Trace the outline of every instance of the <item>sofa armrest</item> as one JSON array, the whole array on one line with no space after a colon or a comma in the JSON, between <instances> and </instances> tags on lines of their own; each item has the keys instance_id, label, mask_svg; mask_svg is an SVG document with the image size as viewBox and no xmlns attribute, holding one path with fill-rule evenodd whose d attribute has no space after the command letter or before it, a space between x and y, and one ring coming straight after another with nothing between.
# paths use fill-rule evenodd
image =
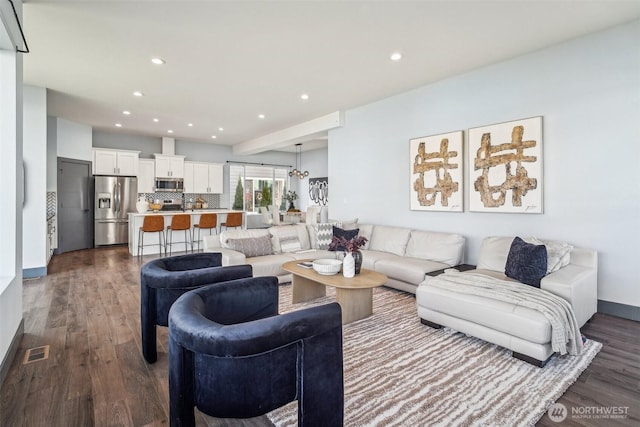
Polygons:
<instances>
[{"instance_id":1,"label":"sofa armrest","mask_svg":"<svg viewBox=\"0 0 640 427\"><path fill-rule=\"evenodd\" d=\"M581 328L588 321L597 310L597 269L574 264L572 263L544 277L541 281L540 288L550 292L563 298L569 302L573 308L576 319Z\"/></svg>"},{"instance_id":2,"label":"sofa armrest","mask_svg":"<svg viewBox=\"0 0 640 427\"><path fill-rule=\"evenodd\" d=\"M570 254L570 264L597 269L598 265L598 257L597 251L589 249L579 248L574 247Z\"/></svg>"},{"instance_id":3,"label":"sofa armrest","mask_svg":"<svg viewBox=\"0 0 640 427\"><path fill-rule=\"evenodd\" d=\"M231 249L221 248L205 248L203 252L216 252L221 253L222 257L222 266L242 265L246 263L246 256L242 253Z\"/></svg>"}]
</instances>

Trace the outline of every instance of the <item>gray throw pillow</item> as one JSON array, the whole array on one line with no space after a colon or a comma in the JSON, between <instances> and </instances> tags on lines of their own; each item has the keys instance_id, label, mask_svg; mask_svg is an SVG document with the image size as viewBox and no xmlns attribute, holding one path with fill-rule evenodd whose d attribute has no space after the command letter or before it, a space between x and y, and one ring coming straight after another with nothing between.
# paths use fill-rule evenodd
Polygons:
<instances>
[{"instance_id":1,"label":"gray throw pillow","mask_svg":"<svg viewBox=\"0 0 640 427\"><path fill-rule=\"evenodd\" d=\"M274 254L273 253L270 235L264 235L266 236L248 238L230 239L227 240L227 244L229 248L243 253L247 257L251 257Z\"/></svg>"}]
</instances>

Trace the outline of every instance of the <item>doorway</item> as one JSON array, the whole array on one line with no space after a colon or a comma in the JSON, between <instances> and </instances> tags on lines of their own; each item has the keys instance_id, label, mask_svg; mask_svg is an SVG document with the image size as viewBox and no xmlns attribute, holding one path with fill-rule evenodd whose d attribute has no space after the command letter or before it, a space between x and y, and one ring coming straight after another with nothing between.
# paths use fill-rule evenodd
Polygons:
<instances>
[{"instance_id":1,"label":"doorway","mask_svg":"<svg viewBox=\"0 0 640 427\"><path fill-rule=\"evenodd\" d=\"M89 248L93 248L93 212L91 180L91 162L79 160L62 158L59 157L57 161L58 225L58 247L57 252L61 253Z\"/></svg>"}]
</instances>

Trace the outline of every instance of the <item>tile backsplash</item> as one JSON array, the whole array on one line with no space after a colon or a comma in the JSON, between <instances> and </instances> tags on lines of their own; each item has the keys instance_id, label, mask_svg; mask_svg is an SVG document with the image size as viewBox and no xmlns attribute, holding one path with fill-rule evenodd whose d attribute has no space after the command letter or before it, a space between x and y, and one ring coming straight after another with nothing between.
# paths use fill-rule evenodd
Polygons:
<instances>
[{"instance_id":1,"label":"tile backsplash","mask_svg":"<svg viewBox=\"0 0 640 427\"><path fill-rule=\"evenodd\" d=\"M46 208L47 218L48 219L49 219L56 215L57 209L57 196L56 192L47 192Z\"/></svg>"},{"instance_id":2,"label":"tile backsplash","mask_svg":"<svg viewBox=\"0 0 640 427\"><path fill-rule=\"evenodd\" d=\"M188 193L184 193L184 199L188 202L191 198L195 204L195 201L198 196L202 197L208 205L208 208L220 208L220 194L206 194ZM156 192L152 193L139 193L138 196L139 198L150 199L154 199L166 200L170 199L175 200L182 200L182 194L173 192Z\"/></svg>"}]
</instances>

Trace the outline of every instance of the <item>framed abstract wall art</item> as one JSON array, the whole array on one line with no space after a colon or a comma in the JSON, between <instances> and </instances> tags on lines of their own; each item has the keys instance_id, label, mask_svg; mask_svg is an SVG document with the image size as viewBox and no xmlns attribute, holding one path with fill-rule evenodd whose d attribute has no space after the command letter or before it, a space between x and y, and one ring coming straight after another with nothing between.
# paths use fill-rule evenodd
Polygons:
<instances>
[{"instance_id":1,"label":"framed abstract wall art","mask_svg":"<svg viewBox=\"0 0 640 427\"><path fill-rule=\"evenodd\" d=\"M319 178L309 178L309 196L311 201L317 205L326 206L328 202L328 177L323 177Z\"/></svg>"},{"instance_id":2,"label":"framed abstract wall art","mask_svg":"<svg viewBox=\"0 0 640 427\"><path fill-rule=\"evenodd\" d=\"M448 133L412 139L410 141L410 169L411 173L410 186L410 210L463 212L463 131L457 131Z\"/></svg>"},{"instance_id":3,"label":"framed abstract wall art","mask_svg":"<svg viewBox=\"0 0 640 427\"><path fill-rule=\"evenodd\" d=\"M470 129L468 130L469 210L477 212L524 213L543 213L543 200L542 181L543 177L542 136L542 117L535 117Z\"/></svg>"}]
</instances>

